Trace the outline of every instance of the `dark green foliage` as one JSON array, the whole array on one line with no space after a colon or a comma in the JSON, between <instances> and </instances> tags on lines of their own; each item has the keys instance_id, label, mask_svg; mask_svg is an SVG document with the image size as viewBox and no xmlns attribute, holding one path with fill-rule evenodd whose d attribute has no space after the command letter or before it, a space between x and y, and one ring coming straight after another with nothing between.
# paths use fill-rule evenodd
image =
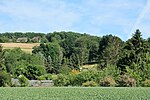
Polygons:
<instances>
[{"instance_id":1,"label":"dark green foliage","mask_svg":"<svg viewBox=\"0 0 150 100\"><path fill-rule=\"evenodd\" d=\"M128 66L129 66L133 64L134 63L138 64L139 63L143 60L142 58L142 54L143 56L145 52L144 49L146 50L147 47L144 46L144 41L141 36L141 32L137 29L135 33L132 38L127 41L125 46L124 49L124 56L118 61L118 65L123 71L127 65Z\"/></svg>"},{"instance_id":2,"label":"dark green foliage","mask_svg":"<svg viewBox=\"0 0 150 100\"><path fill-rule=\"evenodd\" d=\"M45 35L43 37L42 35L41 42L42 43L47 43L48 41Z\"/></svg>"},{"instance_id":3,"label":"dark green foliage","mask_svg":"<svg viewBox=\"0 0 150 100\"><path fill-rule=\"evenodd\" d=\"M4 63L5 63L5 59L4 55L5 51L4 53L3 48L1 44L0 45L0 71L6 70L6 67Z\"/></svg>"},{"instance_id":4,"label":"dark green foliage","mask_svg":"<svg viewBox=\"0 0 150 100\"><path fill-rule=\"evenodd\" d=\"M11 86L11 79L10 75L6 72L4 71L0 71L0 87L4 86L2 87Z\"/></svg>"},{"instance_id":5,"label":"dark green foliage","mask_svg":"<svg viewBox=\"0 0 150 100\"><path fill-rule=\"evenodd\" d=\"M134 78L135 78L137 85L138 86L139 86L143 83L141 82L144 81L146 79L150 79L150 63L146 61L147 62L143 61L141 61L143 62L138 64L134 63L129 67L128 65L126 68L127 73L126 71L126 73L133 77Z\"/></svg>"},{"instance_id":6,"label":"dark green foliage","mask_svg":"<svg viewBox=\"0 0 150 100\"><path fill-rule=\"evenodd\" d=\"M124 49L124 53L123 51L124 56L122 56L122 58L118 60L118 64L117 65L123 72L128 74L133 77L136 81L137 86L140 86L145 79L149 79L150 75L149 72L150 74L150 53L149 53L150 51L149 46L150 48L149 44L150 45L148 41L149 40L146 40L142 39L141 34L142 33L138 30L137 29L134 35L133 33L133 37L127 41L125 46Z\"/></svg>"},{"instance_id":7,"label":"dark green foliage","mask_svg":"<svg viewBox=\"0 0 150 100\"><path fill-rule=\"evenodd\" d=\"M14 74L14 70L17 65L17 63L21 60L21 56L23 53L24 52L20 50L22 49L17 48L10 50L6 50L5 53L5 61L6 69L9 73Z\"/></svg>"},{"instance_id":8,"label":"dark green foliage","mask_svg":"<svg viewBox=\"0 0 150 100\"><path fill-rule=\"evenodd\" d=\"M15 73L16 68L20 66L25 66L29 64L35 65L44 66L43 59L38 55L33 55L24 53L20 48L14 48L16 49L6 50L5 51L4 56L5 60L4 64L5 64L7 72L9 72L9 73L14 75Z\"/></svg>"},{"instance_id":9,"label":"dark green foliage","mask_svg":"<svg viewBox=\"0 0 150 100\"><path fill-rule=\"evenodd\" d=\"M35 47L33 51L34 54L40 53L43 54L43 55L45 59L45 66L48 73L58 73L60 69L63 55L62 53L61 46L60 48L59 44L55 43L48 43L46 44L40 44L40 46L39 47Z\"/></svg>"},{"instance_id":10,"label":"dark green foliage","mask_svg":"<svg viewBox=\"0 0 150 100\"><path fill-rule=\"evenodd\" d=\"M21 32L17 32L11 33L13 32L9 33L7 32L5 33L0 33L0 43L13 42L17 42L18 38L23 38L27 38L27 42L31 42L36 43L34 42L39 42L41 41L36 40L38 39L35 39L35 37L39 37L40 39L41 40L43 40L41 42L45 41L46 41L48 40L42 38L46 35L44 33L40 33L28 32L25 33ZM24 40L22 39L22 40L18 42L24 42Z\"/></svg>"},{"instance_id":11,"label":"dark green foliage","mask_svg":"<svg viewBox=\"0 0 150 100\"><path fill-rule=\"evenodd\" d=\"M87 34L81 34L73 32L55 32L46 34L36 33L36 34L31 32L27 33L16 32L14 33L6 33L0 34L0 42L16 42L18 38L26 38L28 42L41 42L40 46L37 46L33 48L32 54L27 54L23 52L20 48L18 48L3 50L2 45L0 45L0 71L12 76L13 78L17 78L18 76L23 75L24 76L23 81L27 79L25 78L31 79L48 80L53 79L56 86L94 86L98 84L102 86L148 86L150 78L150 38L144 39L142 37L140 30L136 30L135 34L133 34L132 38L124 42L118 37L110 35L103 36L102 38L96 36L92 36ZM86 68L89 70L81 70L83 67L83 65L91 65L93 64L98 65L97 68ZM54 78L53 76L58 76ZM25 84L21 86L26 86Z\"/></svg>"},{"instance_id":12,"label":"dark green foliage","mask_svg":"<svg viewBox=\"0 0 150 100\"><path fill-rule=\"evenodd\" d=\"M72 71L70 70L72 69L67 66L62 66L59 72L63 74L69 75L68 74Z\"/></svg>"},{"instance_id":13,"label":"dark green foliage","mask_svg":"<svg viewBox=\"0 0 150 100\"><path fill-rule=\"evenodd\" d=\"M81 34L73 32L53 32L55 33L50 33L46 35L46 37L50 43L44 44L42 44L38 47L34 47L33 53L41 52L44 56L46 59L47 65L52 67L49 67L54 69L53 66L53 65L57 64L52 60L54 60L53 56L56 54L58 58L58 56L63 56L64 59L67 59L66 67L67 66L73 69L77 69L84 64L91 63L97 63L98 61L98 54L99 42L100 38L95 36L91 36L86 34ZM59 45L61 49L57 50L57 51L61 52L59 53L54 53L58 46ZM59 72L51 69L49 69L53 71L49 71L49 72L53 72L57 73ZM64 64L60 59L60 61L63 66ZM54 46L55 44L55 47L52 48L52 44ZM59 64L56 66L58 67L61 65ZM56 45L57 43L57 47ZM55 63L53 64L51 63Z\"/></svg>"},{"instance_id":14,"label":"dark green foliage","mask_svg":"<svg viewBox=\"0 0 150 100\"><path fill-rule=\"evenodd\" d=\"M1 36L3 37L0 36L0 43L10 42L9 41L11 42L11 39L10 41L8 37Z\"/></svg>"},{"instance_id":15,"label":"dark green foliage","mask_svg":"<svg viewBox=\"0 0 150 100\"><path fill-rule=\"evenodd\" d=\"M75 40L75 43L74 52L77 56L78 54L78 58L80 62L79 65L81 65L89 63L93 63L93 62L97 63L98 59L98 48L99 44L98 44L100 39L98 37L94 37L87 35L85 35Z\"/></svg>"},{"instance_id":16,"label":"dark green foliage","mask_svg":"<svg viewBox=\"0 0 150 100\"><path fill-rule=\"evenodd\" d=\"M67 86L69 82L69 77L68 79L67 75L59 74L58 76L57 74L57 79L53 80L54 81L54 85L57 86Z\"/></svg>"},{"instance_id":17,"label":"dark green foliage","mask_svg":"<svg viewBox=\"0 0 150 100\"><path fill-rule=\"evenodd\" d=\"M30 65L22 65L18 66L15 70L15 75L20 76L18 75L23 75L29 79L31 80L32 79L38 79L36 78L42 75L46 74L46 71L44 66L37 65L33 65L29 64Z\"/></svg>"},{"instance_id":18,"label":"dark green foliage","mask_svg":"<svg viewBox=\"0 0 150 100\"><path fill-rule=\"evenodd\" d=\"M0 52L4 51L3 50L3 48L1 44L0 45Z\"/></svg>"},{"instance_id":19,"label":"dark green foliage","mask_svg":"<svg viewBox=\"0 0 150 100\"><path fill-rule=\"evenodd\" d=\"M102 38L99 44L99 67L97 68L102 69L108 66L109 65L116 65L117 62L120 57L120 55L121 49L123 45L123 41L119 38L115 36L109 35L103 37Z\"/></svg>"},{"instance_id":20,"label":"dark green foliage","mask_svg":"<svg viewBox=\"0 0 150 100\"><path fill-rule=\"evenodd\" d=\"M36 79L37 76L40 76L46 74L46 71L44 66L36 65L29 65L27 66L27 70L26 77L29 79Z\"/></svg>"}]
</instances>

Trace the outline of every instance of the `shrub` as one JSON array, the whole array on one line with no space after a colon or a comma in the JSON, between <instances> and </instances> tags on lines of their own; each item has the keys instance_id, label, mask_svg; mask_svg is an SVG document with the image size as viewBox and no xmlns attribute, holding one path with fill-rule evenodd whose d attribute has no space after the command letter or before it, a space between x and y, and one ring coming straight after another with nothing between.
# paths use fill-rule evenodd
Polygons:
<instances>
[{"instance_id":1,"label":"shrub","mask_svg":"<svg viewBox=\"0 0 150 100\"><path fill-rule=\"evenodd\" d=\"M116 84L115 80L110 76L107 76L109 77L105 77L102 81L101 79L100 84L102 86L107 86L105 87L111 86L115 86Z\"/></svg>"},{"instance_id":2,"label":"shrub","mask_svg":"<svg viewBox=\"0 0 150 100\"><path fill-rule=\"evenodd\" d=\"M44 74L46 75L42 75L44 76L46 80L52 80L53 78L52 79L52 74Z\"/></svg>"},{"instance_id":3,"label":"shrub","mask_svg":"<svg viewBox=\"0 0 150 100\"><path fill-rule=\"evenodd\" d=\"M88 81L84 83L82 83L82 86L87 87L96 87L97 85L97 83L93 81Z\"/></svg>"},{"instance_id":4,"label":"shrub","mask_svg":"<svg viewBox=\"0 0 150 100\"><path fill-rule=\"evenodd\" d=\"M128 87L135 87L136 85L136 80L133 78L127 75L121 75L120 78L119 82L119 86Z\"/></svg>"},{"instance_id":5,"label":"shrub","mask_svg":"<svg viewBox=\"0 0 150 100\"><path fill-rule=\"evenodd\" d=\"M114 77L112 78L116 81L117 80L119 80L120 76L120 71L116 66L110 65L111 66L108 65L107 67L102 70L101 69L98 73L97 79L98 77L97 82L101 82L99 81L102 80L108 76Z\"/></svg>"},{"instance_id":6,"label":"shrub","mask_svg":"<svg viewBox=\"0 0 150 100\"><path fill-rule=\"evenodd\" d=\"M57 79L52 80L54 81L54 85L57 86L67 86L67 85L69 82L68 76L67 75L59 74L58 76L57 74Z\"/></svg>"},{"instance_id":7,"label":"shrub","mask_svg":"<svg viewBox=\"0 0 150 100\"><path fill-rule=\"evenodd\" d=\"M150 80L146 79L146 80L142 82L142 86L146 87L150 87Z\"/></svg>"},{"instance_id":8,"label":"shrub","mask_svg":"<svg viewBox=\"0 0 150 100\"><path fill-rule=\"evenodd\" d=\"M73 85L76 86L81 86L82 84L83 83L84 83L88 81L95 81L97 77L97 72L93 71L86 71L82 72L74 76Z\"/></svg>"},{"instance_id":9,"label":"shrub","mask_svg":"<svg viewBox=\"0 0 150 100\"><path fill-rule=\"evenodd\" d=\"M27 78L23 75L20 75L18 78L19 81L21 85L21 87L24 87L29 86L29 82Z\"/></svg>"},{"instance_id":10,"label":"shrub","mask_svg":"<svg viewBox=\"0 0 150 100\"><path fill-rule=\"evenodd\" d=\"M58 75L54 74L52 74L52 80L56 80L58 77Z\"/></svg>"},{"instance_id":11,"label":"shrub","mask_svg":"<svg viewBox=\"0 0 150 100\"><path fill-rule=\"evenodd\" d=\"M42 76L38 76L37 79L38 80L46 80L45 76L43 74Z\"/></svg>"},{"instance_id":12,"label":"shrub","mask_svg":"<svg viewBox=\"0 0 150 100\"><path fill-rule=\"evenodd\" d=\"M38 75L39 76L43 75L47 72L46 71L44 66L36 65L28 65L27 68L27 73L23 75L25 75L28 79L36 79Z\"/></svg>"},{"instance_id":13,"label":"shrub","mask_svg":"<svg viewBox=\"0 0 150 100\"><path fill-rule=\"evenodd\" d=\"M3 87L7 86L11 86L11 79L10 75L6 72L4 71L0 71L0 87L3 86Z\"/></svg>"},{"instance_id":14,"label":"shrub","mask_svg":"<svg viewBox=\"0 0 150 100\"><path fill-rule=\"evenodd\" d=\"M23 75L29 79L31 80L35 79L34 80L42 77L39 77L43 75L46 73L45 67L40 65L33 65L29 64L25 65L21 64L23 65L19 65L16 69L16 70L15 74L18 75L16 76Z\"/></svg>"},{"instance_id":15,"label":"shrub","mask_svg":"<svg viewBox=\"0 0 150 100\"><path fill-rule=\"evenodd\" d=\"M52 80L52 74L45 74L43 75L39 76L38 75L37 80Z\"/></svg>"},{"instance_id":16,"label":"shrub","mask_svg":"<svg viewBox=\"0 0 150 100\"><path fill-rule=\"evenodd\" d=\"M60 68L60 73L63 74L64 74L68 75L70 72L71 70L72 69L67 66L62 66L61 70Z\"/></svg>"},{"instance_id":17,"label":"shrub","mask_svg":"<svg viewBox=\"0 0 150 100\"><path fill-rule=\"evenodd\" d=\"M76 85L75 81L78 74L69 74L68 76L69 80L68 85L71 86L76 86Z\"/></svg>"}]
</instances>

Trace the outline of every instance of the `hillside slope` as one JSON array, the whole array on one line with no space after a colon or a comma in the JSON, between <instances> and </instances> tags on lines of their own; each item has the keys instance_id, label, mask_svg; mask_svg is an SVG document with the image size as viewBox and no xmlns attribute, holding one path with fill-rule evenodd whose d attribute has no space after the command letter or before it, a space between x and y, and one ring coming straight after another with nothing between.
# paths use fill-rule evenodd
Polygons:
<instances>
[{"instance_id":1,"label":"hillside slope","mask_svg":"<svg viewBox=\"0 0 150 100\"><path fill-rule=\"evenodd\" d=\"M36 46L40 45L40 43L1 43L0 44L2 44L3 48L6 49L20 48L21 48L21 50L25 51L27 53L32 53L32 49L35 45Z\"/></svg>"}]
</instances>

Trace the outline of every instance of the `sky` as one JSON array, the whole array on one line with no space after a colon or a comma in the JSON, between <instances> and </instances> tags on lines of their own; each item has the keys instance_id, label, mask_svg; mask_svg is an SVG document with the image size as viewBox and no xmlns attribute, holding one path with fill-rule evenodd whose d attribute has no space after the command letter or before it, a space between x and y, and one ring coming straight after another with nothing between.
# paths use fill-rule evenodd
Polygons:
<instances>
[{"instance_id":1,"label":"sky","mask_svg":"<svg viewBox=\"0 0 150 100\"><path fill-rule=\"evenodd\" d=\"M70 31L89 34L99 36L110 34L117 36L124 40L131 38L136 29L140 29L141 33L142 31L143 38L147 38L150 37L150 0L0 0L0 32L38 32L47 33L57 31Z\"/></svg>"}]
</instances>

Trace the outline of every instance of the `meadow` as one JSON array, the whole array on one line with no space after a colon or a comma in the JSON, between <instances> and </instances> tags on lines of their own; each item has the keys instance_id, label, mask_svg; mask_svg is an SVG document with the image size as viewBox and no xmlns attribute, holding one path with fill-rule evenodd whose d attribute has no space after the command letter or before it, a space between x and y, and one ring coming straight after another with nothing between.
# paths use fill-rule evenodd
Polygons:
<instances>
[{"instance_id":1,"label":"meadow","mask_svg":"<svg viewBox=\"0 0 150 100\"><path fill-rule=\"evenodd\" d=\"M0 99L3 100L150 100L150 88L145 88L141 87L135 88L124 87L126 88L120 87L115 87L117 88L111 87L52 87L46 88L40 87L36 88L24 87L15 87L11 88L7 87L5 88L1 87L0 90Z\"/></svg>"}]
</instances>

